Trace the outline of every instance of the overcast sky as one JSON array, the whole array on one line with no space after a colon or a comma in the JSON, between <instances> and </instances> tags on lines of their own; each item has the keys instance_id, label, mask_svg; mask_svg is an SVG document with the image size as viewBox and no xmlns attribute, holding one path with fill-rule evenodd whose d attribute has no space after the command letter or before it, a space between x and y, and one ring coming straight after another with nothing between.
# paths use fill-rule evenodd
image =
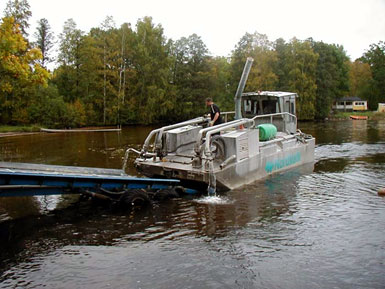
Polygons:
<instances>
[{"instance_id":1,"label":"overcast sky","mask_svg":"<svg viewBox=\"0 0 385 289\"><path fill-rule=\"evenodd\" d=\"M99 26L107 15L112 15L118 27L125 22L129 22L134 27L138 19L147 16L152 16L154 23L162 25L166 37L176 40L183 36L188 36L194 33L199 35L207 46L211 54L217 56L228 56L241 37L247 32L257 32L268 35L269 39L273 41L280 37L289 40L294 37L302 40L311 37L315 40L343 45L349 56L353 60L359 57L368 49L370 44L385 40L385 0L246 0L194 0L190 1L176 0L110 0L106 1L88 0L29 0L32 12L30 35L35 31L37 19L47 18L56 36L61 32L64 23L68 18L73 18L81 30L88 32L90 28ZM8 0L0 0L0 11L3 11Z\"/></svg>"}]
</instances>

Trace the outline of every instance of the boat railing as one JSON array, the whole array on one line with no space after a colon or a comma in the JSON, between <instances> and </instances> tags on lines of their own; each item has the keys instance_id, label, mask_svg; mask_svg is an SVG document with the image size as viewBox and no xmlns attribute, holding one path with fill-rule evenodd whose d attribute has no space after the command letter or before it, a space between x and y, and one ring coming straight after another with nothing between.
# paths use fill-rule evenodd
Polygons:
<instances>
[{"instance_id":1,"label":"boat railing","mask_svg":"<svg viewBox=\"0 0 385 289\"><path fill-rule=\"evenodd\" d=\"M235 111L229 111L227 112L221 112L221 116L223 117L223 121L226 123L228 122L229 116L234 115L235 117Z\"/></svg>"},{"instance_id":2,"label":"boat railing","mask_svg":"<svg viewBox=\"0 0 385 289\"><path fill-rule=\"evenodd\" d=\"M295 133L297 129L297 117L293 114L287 112L284 112L280 113L274 113L270 114L258 115L252 118L253 121L255 126L258 126L259 124L266 123L266 118L269 123L273 124L277 127L278 131L281 131L289 133Z\"/></svg>"},{"instance_id":3,"label":"boat railing","mask_svg":"<svg viewBox=\"0 0 385 289\"><path fill-rule=\"evenodd\" d=\"M143 145L141 153L143 155L147 153L150 146L151 139L155 136L154 141L155 149L160 145L161 147L162 136L164 132L173 129L181 127L188 125L191 125L203 123L208 123L209 119L208 119L204 117L200 117L193 119L182 122L175 124L162 127L151 131L149 135L147 137Z\"/></svg>"},{"instance_id":4,"label":"boat railing","mask_svg":"<svg viewBox=\"0 0 385 289\"><path fill-rule=\"evenodd\" d=\"M240 120L236 120L211 127L207 128L201 129L198 134L195 146L195 151L197 155L202 155L202 151L203 149L206 156L206 157L210 157L212 154L210 144L211 146L211 137L215 134L234 128L238 128L242 126L249 125L251 128L254 124L254 120L250 119L238 119ZM202 147L200 145L204 136L205 136L205 145L206 146Z\"/></svg>"},{"instance_id":5,"label":"boat railing","mask_svg":"<svg viewBox=\"0 0 385 289\"><path fill-rule=\"evenodd\" d=\"M217 125L201 129L198 134L196 138L194 149L194 151L198 154L202 153L201 152L201 146L202 140L205 136L207 140L207 132L214 130L219 130L220 133L221 131L241 125L240 122L246 119L241 119L239 120L234 120L230 122Z\"/></svg>"}]
</instances>

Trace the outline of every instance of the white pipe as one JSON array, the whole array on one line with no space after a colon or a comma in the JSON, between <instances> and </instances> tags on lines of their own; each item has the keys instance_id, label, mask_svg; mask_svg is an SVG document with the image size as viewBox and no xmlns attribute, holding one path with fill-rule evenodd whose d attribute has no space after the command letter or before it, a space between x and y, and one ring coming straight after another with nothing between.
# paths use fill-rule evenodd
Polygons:
<instances>
[{"instance_id":1,"label":"white pipe","mask_svg":"<svg viewBox=\"0 0 385 289\"><path fill-rule=\"evenodd\" d=\"M232 124L236 124L243 120L241 118L240 120L236 120L226 123L224 123L217 125L201 129L198 134L196 138L195 148L194 146L194 148L195 152L199 152L199 149L201 142L203 134L207 132L208 131L220 128L229 127L233 126L232 125Z\"/></svg>"},{"instance_id":2,"label":"white pipe","mask_svg":"<svg viewBox=\"0 0 385 289\"><path fill-rule=\"evenodd\" d=\"M212 133L213 134L220 132L221 130L234 127L249 123L253 123L251 124L254 125L254 120L250 119L241 119L240 121L229 126L230 127L217 128L207 132L206 135L205 151L205 155L208 157L211 156L210 143Z\"/></svg>"},{"instance_id":3,"label":"white pipe","mask_svg":"<svg viewBox=\"0 0 385 289\"><path fill-rule=\"evenodd\" d=\"M197 118L179 123L167 126L151 131L147 138L146 139L143 145L142 151L143 153L146 152L149 146L149 143L154 135L159 132L163 133L165 131L176 128L186 125L191 124L196 124L202 122L203 122L207 119L203 117L198 117L200 118ZM159 139L159 138L160 137L156 138Z\"/></svg>"}]
</instances>

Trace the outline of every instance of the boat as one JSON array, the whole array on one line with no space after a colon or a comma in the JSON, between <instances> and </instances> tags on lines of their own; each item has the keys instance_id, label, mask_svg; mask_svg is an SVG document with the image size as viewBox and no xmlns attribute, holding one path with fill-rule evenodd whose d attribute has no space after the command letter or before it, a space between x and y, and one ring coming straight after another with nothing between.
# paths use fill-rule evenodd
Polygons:
<instances>
[{"instance_id":1,"label":"boat","mask_svg":"<svg viewBox=\"0 0 385 289\"><path fill-rule=\"evenodd\" d=\"M196 189L202 191L208 189L209 192L232 190L279 172L297 167L306 164L314 165L314 158L315 138L297 129L296 104L297 93L264 91L243 93L253 59L248 57L235 96L235 111L222 113L222 116L235 115L235 119L215 126L210 126L210 117L204 116L152 130L139 151L131 148L126 151L125 165L130 152L134 152L138 154L135 160L135 166L138 171L147 177L168 178L180 179L182 186Z\"/></svg>"},{"instance_id":2,"label":"boat","mask_svg":"<svg viewBox=\"0 0 385 289\"><path fill-rule=\"evenodd\" d=\"M367 120L368 118L368 116L362 116L354 115L350 115L350 119L355 120Z\"/></svg>"},{"instance_id":3,"label":"boat","mask_svg":"<svg viewBox=\"0 0 385 289\"><path fill-rule=\"evenodd\" d=\"M40 130L41 132L54 133L69 133L88 132L120 132L121 130L120 126L119 128L98 128L94 129L92 128L74 129L53 129L41 128Z\"/></svg>"}]
</instances>

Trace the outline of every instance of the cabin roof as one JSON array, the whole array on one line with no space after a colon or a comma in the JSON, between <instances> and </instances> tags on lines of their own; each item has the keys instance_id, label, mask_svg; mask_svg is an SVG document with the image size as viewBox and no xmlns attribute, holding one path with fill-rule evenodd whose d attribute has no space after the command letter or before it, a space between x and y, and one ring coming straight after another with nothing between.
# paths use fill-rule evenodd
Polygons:
<instances>
[{"instance_id":1,"label":"cabin roof","mask_svg":"<svg viewBox=\"0 0 385 289\"><path fill-rule=\"evenodd\" d=\"M365 100L364 100L356 96L347 96L349 97L345 97L335 100L338 102L350 101L348 102L356 101L367 101Z\"/></svg>"},{"instance_id":2,"label":"cabin roof","mask_svg":"<svg viewBox=\"0 0 385 289\"><path fill-rule=\"evenodd\" d=\"M242 96L268 96L275 97L279 98L287 96L293 96L297 97L299 96L295 93L291 92L271 91L261 91L257 92L251 92L243 93Z\"/></svg>"}]
</instances>

